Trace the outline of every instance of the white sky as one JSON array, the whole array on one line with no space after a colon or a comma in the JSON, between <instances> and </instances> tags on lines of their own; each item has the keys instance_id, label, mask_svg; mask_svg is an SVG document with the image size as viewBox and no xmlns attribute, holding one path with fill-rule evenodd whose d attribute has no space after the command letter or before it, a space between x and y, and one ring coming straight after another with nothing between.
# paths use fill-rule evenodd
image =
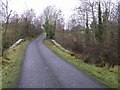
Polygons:
<instances>
[{"instance_id":1,"label":"white sky","mask_svg":"<svg viewBox=\"0 0 120 90\"><path fill-rule=\"evenodd\" d=\"M39 15L42 13L43 13L43 11L46 7L50 5L54 5L61 10L62 10L62 12L64 15L65 21L68 20L69 16L70 16L74 13L73 10L74 9L79 6L79 2L80 4L79 0L8 0L9 2L9 8L18 13L19 15L23 13L26 9L30 9L33 8L38 16ZM111 0L114 1L120 1L118 0ZM7 0L2 0L4 2Z\"/></svg>"},{"instance_id":2,"label":"white sky","mask_svg":"<svg viewBox=\"0 0 120 90\"><path fill-rule=\"evenodd\" d=\"M11 9L19 14L21 14L27 9L31 9L32 7L35 11L37 15L40 15L46 7L50 5L54 5L61 10L62 10L62 14L63 13L66 20L68 19L71 14L72 16L73 10L74 9L79 5L78 0L7 0L9 1L9 5L10 9ZM5 2L5 0L1 0L4 2Z\"/></svg>"}]
</instances>

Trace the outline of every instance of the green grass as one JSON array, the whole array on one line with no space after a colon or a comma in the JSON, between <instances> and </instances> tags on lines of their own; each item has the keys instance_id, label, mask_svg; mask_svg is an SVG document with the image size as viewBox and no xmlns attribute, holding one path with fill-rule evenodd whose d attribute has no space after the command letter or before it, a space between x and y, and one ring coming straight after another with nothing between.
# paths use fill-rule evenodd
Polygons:
<instances>
[{"instance_id":1,"label":"green grass","mask_svg":"<svg viewBox=\"0 0 120 90\"><path fill-rule=\"evenodd\" d=\"M78 59L75 58L77 57L72 56L69 54L61 50L57 47L54 45L53 44L53 43L48 40L44 40L44 43L55 53L62 58L67 62L73 65L77 68L85 72L91 76L95 78L99 81L107 86L107 87L112 88L118 88L118 66L116 66L113 68L107 66L103 67L96 67L95 65L91 65L83 62L82 60Z\"/></svg>"},{"instance_id":2,"label":"green grass","mask_svg":"<svg viewBox=\"0 0 120 90\"><path fill-rule=\"evenodd\" d=\"M4 53L6 57L7 58L3 58L2 61L2 88L14 88L16 87L19 80L20 75L21 71L22 63L23 63L24 51L26 47L30 41L31 40L27 40L26 38L26 40L16 47L14 48L16 49L9 49L4 52Z\"/></svg>"}]
</instances>

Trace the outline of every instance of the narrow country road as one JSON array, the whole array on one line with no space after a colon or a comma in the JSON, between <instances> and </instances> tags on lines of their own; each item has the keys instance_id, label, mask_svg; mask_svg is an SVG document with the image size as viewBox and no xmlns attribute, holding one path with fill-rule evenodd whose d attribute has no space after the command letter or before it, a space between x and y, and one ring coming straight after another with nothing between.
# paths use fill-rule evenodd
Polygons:
<instances>
[{"instance_id":1,"label":"narrow country road","mask_svg":"<svg viewBox=\"0 0 120 90\"><path fill-rule=\"evenodd\" d=\"M43 44L43 40L45 37L45 35L43 35L38 38L30 43L26 50L26 52L24 60L23 68L20 80L18 87L19 88L104 88L106 87L94 79L87 75L81 71L77 69L73 66L69 64L56 55L49 49Z\"/></svg>"}]
</instances>

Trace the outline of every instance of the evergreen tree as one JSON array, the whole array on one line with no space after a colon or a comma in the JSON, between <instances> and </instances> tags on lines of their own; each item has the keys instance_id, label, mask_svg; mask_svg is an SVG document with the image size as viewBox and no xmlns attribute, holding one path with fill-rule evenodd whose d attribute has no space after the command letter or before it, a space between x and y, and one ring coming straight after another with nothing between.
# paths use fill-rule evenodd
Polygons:
<instances>
[{"instance_id":1,"label":"evergreen tree","mask_svg":"<svg viewBox=\"0 0 120 90\"><path fill-rule=\"evenodd\" d=\"M101 4L100 0L99 0L98 9L98 29L97 29L95 34L96 38L99 43L103 43L104 37L104 33L103 26L102 17Z\"/></svg>"},{"instance_id":2,"label":"evergreen tree","mask_svg":"<svg viewBox=\"0 0 120 90\"><path fill-rule=\"evenodd\" d=\"M52 39L54 39L54 34L55 30L54 29L54 25L50 23L48 19L46 18L45 24L43 26L46 32L47 38Z\"/></svg>"}]
</instances>

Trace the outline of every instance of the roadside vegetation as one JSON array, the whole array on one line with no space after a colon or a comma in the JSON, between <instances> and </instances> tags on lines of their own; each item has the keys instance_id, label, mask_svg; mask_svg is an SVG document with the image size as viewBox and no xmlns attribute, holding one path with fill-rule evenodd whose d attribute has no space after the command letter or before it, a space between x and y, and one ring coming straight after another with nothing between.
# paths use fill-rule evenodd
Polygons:
<instances>
[{"instance_id":1,"label":"roadside vegetation","mask_svg":"<svg viewBox=\"0 0 120 90\"><path fill-rule=\"evenodd\" d=\"M93 64L89 64L84 62L83 61L82 59L78 59L78 58L70 54L65 52L52 43L51 40L44 40L44 43L55 53L62 58L67 62L73 65L77 68L88 74L94 78L96 78L96 79L104 84L110 88L118 88L118 66L112 67L107 66L101 67L97 67L97 66Z\"/></svg>"},{"instance_id":2,"label":"roadside vegetation","mask_svg":"<svg viewBox=\"0 0 120 90\"><path fill-rule=\"evenodd\" d=\"M2 70L2 88L15 88L17 86L19 79L21 71L23 59L24 57L24 51L29 42L34 38L35 38L40 35L43 31L42 27L41 29L42 23L41 17L36 17L35 13L33 9L25 10L23 14L19 15L15 12L9 8L9 2L8 0L4 1L4 2L0 0L0 7L1 5L2 9L0 9L1 18L2 22L0 29L0 37L1 35L0 41L2 45L0 45L0 57L3 59L0 59L0 63ZM14 48L15 49L10 48L13 44L19 40L20 39L26 40L19 45Z\"/></svg>"},{"instance_id":3,"label":"roadside vegetation","mask_svg":"<svg viewBox=\"0 0 120 90\"><path fill-rule=\"evenodd\" d=\"M53 39L59 43L63 47L75 53L76 54L71 55L67 54L68 53L63 52L55 46L49 41L45 41L46 44L56 53L62 57L68 62L96 77L98 79L110 87L117 87L117 86L120 81L120 79L116 76L120 75L118 73L118 68L120 65L119 52L120 54L120 42L119 37L120 31L119 33L120 27L120 2L116 3L110 0L78 0L79 6L75 7L73 15L70 16L68 21L66 23L64 17L64 16L61 10L60 10L54 6L48 6L44 9L43 13L36 17L36 13L33 9L25 10L23 14L19 15L15 12L9 8L9 1L7 0L4 1L0 0L0 6L2 7L0 10L2 25L0 33L2 37L2 44L0 48L0 57L3 57L2 61L1 59L3 71L3 75L6 76L14 77L16 76L11 76L15 69L17 70L18 68L17 66L16 68L17 62L20 66L19 58L19 54L23 52L23 49L20 50L20 46L22 48L27 41L26 41L15 49L11 50L7 49L17 41L17 40L21 39L30 38L28 39L34 38L38 35L40 35L44 30L46 33L46 38L49 39ZM13 87L16 85L12 84L7 84L12 82L11 80L5 79L8 77L4 77L3 80L3 87Z\"/></svg>"},{"instance_id":4,"label":"roadside vegetation","mask_svg":"<svg viewBox=\"0 0 120 90\"><path fill-rule=\"evenodd\" d=\"M67 23L65 25L64 18L59 10L55 9L55 7L51 6L47 7L44 11L45 17L46 17L44 26L45 32L46 30L47 39L53 39L58 42L61 46L75 53L70 56L69 54L63 52L57 48L53 45L52 45L50 41L45 41L50 48L56 53L70 63L71 63L77 67L92 75L105 84L110 87L114 87L116 88L120 85L119 70L120 63L119 54L120 48L119 37L120 31L119 33L120 27L120 22L119 24L120 18L120 2L116 3L111 1L100 0L96 1L83 0L79 0L79 6L74 9L74 13L69 19Z\"/></svg>"},{"instance_id":5,"label":"roadside vegetation","mask_svg":"<svg viewBox=\"0 0 120 90\"><path fill-rule=\"evenodd\" d=\"M22 41L21 44L12 49L13 48L10 48L4 51L5 59L3 56L2 61L2 88L16 88L19 80L19 78L21 74L22 65L23 61L24 53L25 49L30 41L31 40L26 39L23 43Z\"/></svg>"},{"instance_id":6,"label":"roadside vegetation","mask_svg":"<svg viewBox=\"0 0 120 90\"><path fill-rule=\"evenodd\" d=\"M79 5L76 9L75 7L74 13L69 19L66 25L65 27L65 25L64 18L61 11L56 9L54 6L50 6L46 8L45 8L44 12L45 18L44 28L48 39L53 39L57 41L59 43L65 48L69 50L77 53L81 55L85 63L95 64L100 67L107 65L110 67L114 67L116 65L120 65L120 61L118 58L118 46L119 48L118 41L119 43L118 35L119 25L118 20L120 16L118 12L118 8L119 4L117 4L111 1L100 1L102 0L96 1L80 0L80 7ZM114 16L113 14L114 12Z\"/></svg>"}]
</instances>

